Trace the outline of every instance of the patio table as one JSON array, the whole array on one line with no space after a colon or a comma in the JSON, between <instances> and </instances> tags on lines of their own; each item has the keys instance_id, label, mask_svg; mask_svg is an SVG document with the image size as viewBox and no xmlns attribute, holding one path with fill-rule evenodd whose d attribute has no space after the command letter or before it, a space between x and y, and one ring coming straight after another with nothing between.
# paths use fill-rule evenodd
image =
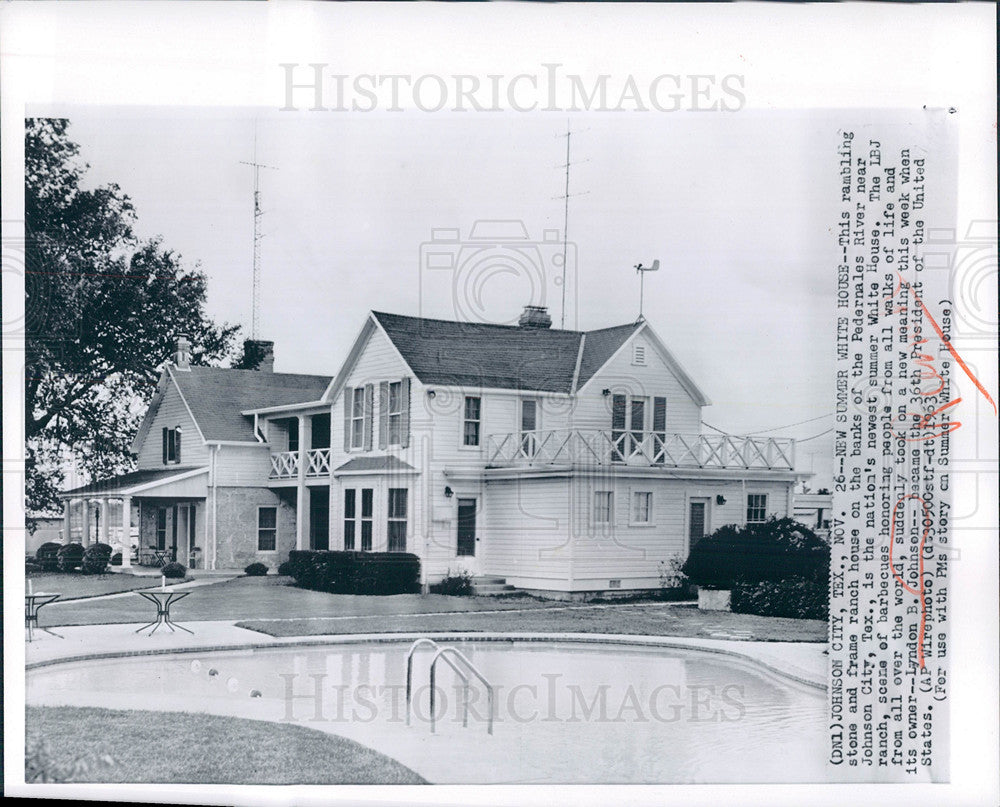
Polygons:
<instances>
[{"instance_id":1,"label":"patio table","mask_svg":"<svg viewBox=\"0 0 1000 807\"><path fill-rule=\"evenodd\" d=\"M29 642L33 641L33 633L36 628L59 638L65 638L55 632L43 627L38 624L38 612L41 607L57 600L62 595L59 593L25 593L25 621Z\"/></svg>"},{"instance_id":2,"label":"patio table","mask_svg":"<svg viewBox=\"0 0 1000 807\"><path fill-rule=\"evenodd\" d=\"M164 589L157 590L140 590L133 592L153 603L157 608L157 616L155 620L137 629L134 633L139 633L148 628L152 628L148 636L152 636L161 625L166 625L173 633L175 627L194 635L194 632L172 621L170 617L170 609L172 604L187 596L190 592L186 591L180 592Z\"/></svg>"}]
</instances>

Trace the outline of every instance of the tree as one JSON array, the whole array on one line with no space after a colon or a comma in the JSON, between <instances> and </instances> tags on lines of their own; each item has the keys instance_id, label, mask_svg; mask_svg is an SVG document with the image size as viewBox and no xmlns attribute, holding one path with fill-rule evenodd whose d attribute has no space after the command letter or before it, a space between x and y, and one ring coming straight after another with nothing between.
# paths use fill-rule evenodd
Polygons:
<instances>
[{"instance_id":1,"label":"tree","mask_svg":"<svg viewBox=\"0 0 1000 807\"><path fill-rule=\"evenodd\" d=\"M26 508L30 515L56 510L66 466L74 467L93 478L127 471L134 461L128 447L158 381L160 364L170 355L179 334L189 335L193 344L192 363L213 363L230 356L239 327L214 324L205 313L206 276L196 268L186 268L177 254L163 247L160 239L140 240L133 231L137 213L117 183L90 189L83 184L88 165L79 158L79 146L67 137L67 119L30 119L26 121L25 160L25 229L26 245L25 355Z\"/></svg>"}]
</instances>

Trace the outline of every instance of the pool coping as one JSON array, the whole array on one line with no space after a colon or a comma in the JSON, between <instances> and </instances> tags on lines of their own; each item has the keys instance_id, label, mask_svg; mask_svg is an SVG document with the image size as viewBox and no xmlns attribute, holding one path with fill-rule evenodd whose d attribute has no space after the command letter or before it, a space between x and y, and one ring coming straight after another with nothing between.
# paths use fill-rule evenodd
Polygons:
<instances>
[{"instance_id":1,"label":"pool coping","mask_svg":"<svg viewBox=\"0 0 1000 807\"><path fill-rule=\"evenodd\" d=\"M38 660L25 665L25 673L55 665L124 658L280 648L370 644L400 644L427 637L435 641L524 642L629 646L639 648L677 649L708 653L734 658L811 688L827 691L827 682L808 670L804 670L790 661L771 658L771 653L760 653L767 649L781 651L783 645L806 645L814 647L819 643L790 642L786 643L617 634L500 632L486 633L468 632L429 632L421 633L346 634L299 637L272 637L266 641L234 641L222 644L105 651Z\"/></svg>"}]
</instances>

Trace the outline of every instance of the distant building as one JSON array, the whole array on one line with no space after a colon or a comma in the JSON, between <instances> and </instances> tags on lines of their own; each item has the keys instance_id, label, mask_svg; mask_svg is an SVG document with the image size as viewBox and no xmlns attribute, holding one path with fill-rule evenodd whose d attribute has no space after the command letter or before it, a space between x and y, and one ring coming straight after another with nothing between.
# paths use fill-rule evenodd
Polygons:
<instances>
[{"instance_id":1,"label":"distant building","mask_svg":"<svg viewBox=\"0 0 1000 807\"><path fill-rule=\"evenodd\" d=\"M741 437L701 433L701 410L710 403L646 321L586 332L553 330L546 310L529 306L517 326L463 323L370 312L336 377L274 373L272 343L256 345L263 359L257 371L189 366L190 345L181 338L174 361L164 366L157 391L133 444L139 470L63 493L67 514L83 511L82 541L94 539L93 512L104 513L102 531L136 518L141 554L155 549L208 568L239 568L258 560L274 568L294 548L413 552L420 558L424 584L460 570L502 578L521 589L560 594L658 587L661 561L687 554L692 544L722 524L759 521L793 513L793 485L807 475L794 472L794 440L776 437Z\"/></svg>"}]
</instances>

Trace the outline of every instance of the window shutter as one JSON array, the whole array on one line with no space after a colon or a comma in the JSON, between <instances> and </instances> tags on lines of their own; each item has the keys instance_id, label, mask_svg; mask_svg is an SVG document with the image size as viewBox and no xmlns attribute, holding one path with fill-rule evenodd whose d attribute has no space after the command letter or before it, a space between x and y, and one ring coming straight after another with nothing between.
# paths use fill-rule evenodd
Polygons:
<instances>
[{"instance_id":1,"label":"window shutter","mask_svg":"<svg viewBox=\"0 0 1000 807\"><path fill-rule=\"evenodd\" d=\"M350 387L345 387L344 392L344 452L350 452L351 448L351 418L354 393L354 389Z\"/></svg>"},{"instance_id":2,"label":"window shutter","mask_svg":"<svg viewBox=\"0 0 1000 807\"><path fill-rule=\"evenodd\" d=\"M182 431L179 427L174 430L174 459L175 463L180 464L181 462L181 443Z\"/></svg>"},{"instance_id":3,"label":"window shutter","mask_svg":"<svg viewBox=\"0 0 1000 807\"><path fill-rule=\"evenodd\" d=\"M622 395L613 395L612 402L612 429L618 431L624 431L626 422L626 396Z\"/></svg>"},{"instance_id":4,"label":"window shutter","mask_svg":"<svg viewBox=\"0 0 1000 807\"><path fill-rule=\"evenodd\" d=\"M400 428L402 448L407 448L410 441L410 410L411 384L410 379L407 377L401 380L401 421Z\"/></svg>"},{"instance_id":5,"label":"window shutter","mask_svg":"<svg viewBox=\"0 0 1000 807\"><path fill-rule=\"evenodd\" d=\"M164 465L167 464L168 458L168 428L164 427L162 429L162 462Z\"/></svg>"},{"instance_id":6,"label":"window shutter","mask_svg":"<svg viewBox=\"0 0 1000 807\"><path fill-rule=\"evenodd\" d=\"M383 380L379 385L379 449L386 449L388 442L388 419L389 397L389 383Z\"/></svg>"},{"instance_id":7,"label":"window shutter","mask_svg":"<svg viewBox=\"0 0 1000 807\"><path fill-rule=\"evenodd\" d=\"M653 431L661 433L666 431L666 397L654 397L653 402Z\"/></svg>"},{"instance_id":8,"label":"window shutter","mask_svg":"<svg viewBox=\"0 0 1000 807\"><path fill-rule=\"evenodd\" d=\"M364 450L369 452L372 448L373 428L373 417L374 387L373 383L364 385Z\"/></svg>"}]
</instances>

